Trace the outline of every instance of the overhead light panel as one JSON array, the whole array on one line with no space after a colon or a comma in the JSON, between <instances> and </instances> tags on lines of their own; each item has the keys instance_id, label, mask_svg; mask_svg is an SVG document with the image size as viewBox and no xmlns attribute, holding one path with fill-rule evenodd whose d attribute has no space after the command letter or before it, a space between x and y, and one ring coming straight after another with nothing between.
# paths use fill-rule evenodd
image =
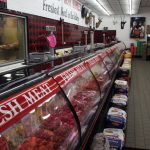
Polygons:
<instances>
[{"instance_id":1,"label":"overhead light panel","mask_svg":"<svg viewBox=\"0 0 150 150\"><path fill-rule=\"evenodd\" d=\"M139 8L141 0L130 0L132 1L131 5L132 9L132 15L135 14L137 14L139 12Z\"/></svg>"},{"instance_id":2,"label":"overhead light panel","mask_svg":"<svg viewBox=\"0 0 150 150\"><path fill-rule=\"evenodd\" d=\"M107 15L110 15L108 11L106 9L99 1L100 0L95 0L97 1L99 5L98 5L103 12Z\"/></svg>"},{"instance_id":3,"label":"overhead light panel","mask_svg":"<svg viewBox=\"0 0 150 150\"><path fill-rule=\"evenodd\" d=\"M132 15L132 0L129 0L129 8L130 6L129 12L130 10L129 14Z\"/></svg>"}]
</instances>

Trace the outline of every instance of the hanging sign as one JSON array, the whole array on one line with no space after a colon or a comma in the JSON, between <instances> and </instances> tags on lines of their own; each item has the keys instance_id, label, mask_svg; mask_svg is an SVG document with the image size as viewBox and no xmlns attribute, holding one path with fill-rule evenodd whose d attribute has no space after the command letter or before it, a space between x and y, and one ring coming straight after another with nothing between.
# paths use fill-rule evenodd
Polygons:
<instances>
[{"instance_id":1,"label":"hanging sign","mask_svg":"<svg viewBox=\"0 0 150 150\"><path fill-rule=\"evenodd\" d=\"M95 56L85 61L86 64L91 68L96 65L100 63L101 59L98 55Z\"/></svg>"},{"instance_id":2,"label":"hanging sign","mask_svg":"<svg viewBox=\"0 0 150 150\"><path fill-rule=\"evenodd\" d=\"M79 1L75 0L40 0L36 0L36 3L35 0L7 0L8 2L8 9L9 9L22 12L25 13L31 14L39 16L53 19L58 20L60 20L60 18L64 19L64 21L70 23L80 25L82 25L81 16L81 4Z\"/></svg>"},{"instance_id":3,"label":"hanging sign","mask_svg":"<svg viewBox=\"0 0 150 150\"><path fill-rule=\"evenodd\" d=\"M68 83L72 82L80 76L82 76L80 75L88 70L88 69L85 65L85 63L83 62L81 63L80 63L74 66L67 70L66 70L59 74L55 76L54 75L55 80L63 87L65 87Z\"/></svg>"}]
</instances>

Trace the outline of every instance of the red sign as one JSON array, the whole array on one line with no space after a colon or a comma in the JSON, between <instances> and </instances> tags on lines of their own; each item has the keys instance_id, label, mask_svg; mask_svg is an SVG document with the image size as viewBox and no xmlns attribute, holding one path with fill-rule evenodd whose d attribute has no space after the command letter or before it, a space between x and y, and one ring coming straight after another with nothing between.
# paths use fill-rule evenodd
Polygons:
<instances>
[{"instance_id":1,"label":"red sign","mask_svg":"<svg viewBox=\"0 0 150 150\"><path fill-rule=\"evenodd\" d=\"M112 52L112 49L110 48L105 51L109 54Z\"/></svg>"},{"instance_id":2,"label":"red sign","mask_svg":"<svg viewBox=\"0 0 150 150\"><path fill-rule=\"evenodd\" d=\"M103 61L104 59L104 58L108 56L108 53L105 51L101 53L98 55Z\"/></svg>"},{"instance_id":3,"label":"red sign","mask_svg":"<svg viewBox=\"0 0 150 150\"><path fill-rule=\"evenodd\" d=\"M0 132L4 131L7 128L19 120L24 116L41 104L45 101L49 99L60 90L58 86L55 81L51 78L35 85L30 88L27 89L8 98L3 100L0 104Z\"/></svg>"},{"instance_id":4,"label":"red sign","mask_svg":"<svg viewBox=\"0 0 150 150\"><path fill-rule=\"evenodd\" d=\"M79 77L79 75L80 77L82 73L87 71L88 69L87 65L89 65L89 67L93 67L93 66L98 64L101 60L101 59L98 55L96 56L95 56L87 60L86 61L76 65L76 66L73 67L67 70L62 72L61 74L57 75L54 77L57 82L63 87L64 87L69 83L73 81Z\"/></svg>"},{"instance_id":5,"label":"red sign","mask_svg":"<svg viewBox=\"0 0 150 150\"><path fill-rule=\"evenodd\" d=\"M85 61L86 65L88 65L90 68L94 66L100 62L101 60L101 59L97 54L96 56L89 59Z\"/></svg>"},{"instance_id":6,"label":"red sign","mask_svg":"<svg viewBox=\"0 0 150 150\"><path fill-rule=\"evenodd\" d=\"M65 86L72 81L73 81L79 77L82 73L88 70L88 69L85 65L83 61L82 63L78 64L75 66L65 71L64 71L58 75L57 75L54 77L57 82L63 87Z\"/></svg>"}]
</instances>

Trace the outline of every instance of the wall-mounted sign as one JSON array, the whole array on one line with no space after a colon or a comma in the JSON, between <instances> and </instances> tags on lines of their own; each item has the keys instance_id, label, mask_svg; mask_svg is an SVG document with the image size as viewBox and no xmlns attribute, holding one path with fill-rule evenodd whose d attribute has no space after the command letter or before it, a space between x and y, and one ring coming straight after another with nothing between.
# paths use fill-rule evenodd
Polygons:
<instances>
[{"instance_id":1,"label":"wall-mounted sign","mask_svg":"<svg viewBox=\"0 0 150 150\"><path fill-rule=\"evenodd\" d=\"M40 0L36 0L36 3L35 0L27 0L23 1L19 0L7 0L8 2L8 9L9 9L22 12L25 13L31 14L39 16L53 19L58 20L60 20L60 18L64 19L64 21L70 23L79 25L83 25L81 21L81 4L79 1L75 0Z\"/></svg>"},{"instance_id":2,"label":"wall-mounted sign","mask_svg":"<svg viewBox=\"0 0 150 150\"><path fill-rule=\"evenodd\" d=\"M130 33L130 38L144 38L145 36L145 17L131 17L130 26L130 30L131 28Z\"/></svg>"}]
</instances>

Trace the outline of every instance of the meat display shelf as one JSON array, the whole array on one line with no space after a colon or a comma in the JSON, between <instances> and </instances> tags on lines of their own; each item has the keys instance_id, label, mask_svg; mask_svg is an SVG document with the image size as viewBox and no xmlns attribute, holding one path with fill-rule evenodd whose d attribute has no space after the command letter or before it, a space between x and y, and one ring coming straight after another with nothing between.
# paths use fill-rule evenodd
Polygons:
<instances>
[{"instance_id":1,"label":"meat display shelf","mask_svg":"<svg viewBox=\"0 0 150 150\"><path fill-rule=\"evenodd\" d=\"M93 129L97 119L106 100L107 95L108 95L115 76L116 70L120 63L122 50L124 50L123 44L119 43L109 49L97 52L81 59L79 59L65 66L53 70L49 72L45 72L42 76L35 79L31 78L24 83L15 87L7 89L0 94L1 101L0 102L1 107L0 108L0 147L2 147L6 150L32 150L36 149L49 150L71 150L79 148L84 149L84 148ZM116 51L118 51L118 55L110 55ZM113 75L109 73L116 68ZM116 61L116 57L118 57L118 61Z\"/></svg>"}]
</instances>

